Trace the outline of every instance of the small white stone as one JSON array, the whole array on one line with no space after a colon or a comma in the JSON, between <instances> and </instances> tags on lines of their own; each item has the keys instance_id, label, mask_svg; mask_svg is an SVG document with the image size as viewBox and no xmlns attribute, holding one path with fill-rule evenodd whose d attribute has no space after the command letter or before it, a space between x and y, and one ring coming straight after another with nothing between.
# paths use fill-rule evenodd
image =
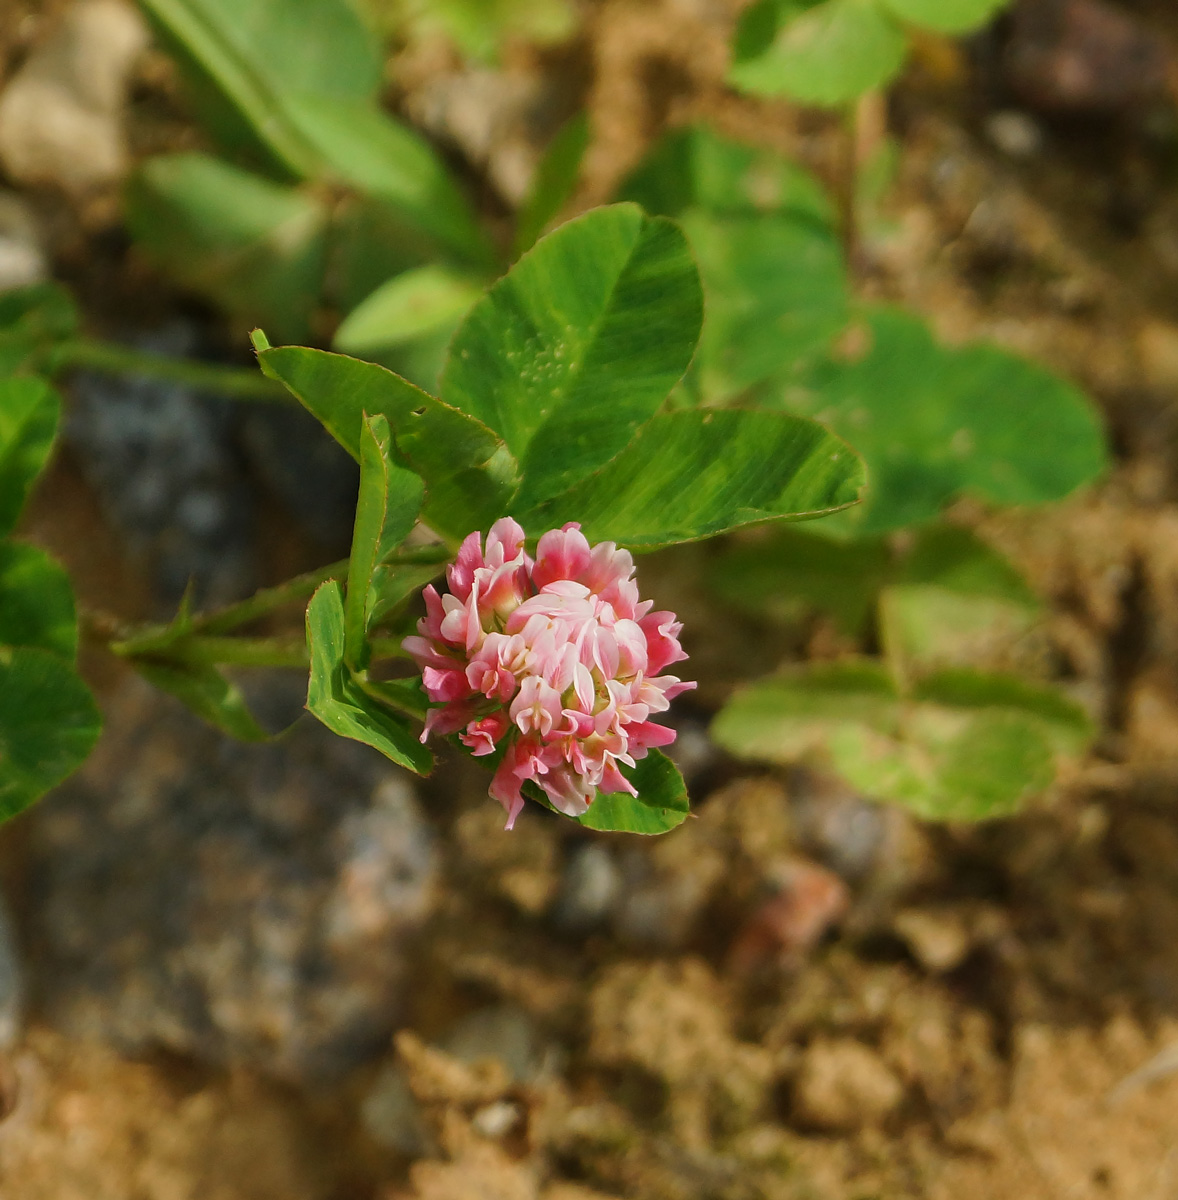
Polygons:
<instances>
[{"instance_id":1,"label":"small white stone","mask_svg":"<svg viewBox=\"0 0 1178 1200\"><path fill-rule=\"evenodd\" d=\"M941 973L952 970L964 960L970 949L970 935L962 921L954 914L943 911L908 909L895 916L893 927L898 936L904 941L915 958L930 972Z\"/></svg>"},{"instance_id":2,"label":"small white stone","mask_svg":"<svg viewBox=\"0 0 1178 1200\"><path fill-rule=\"evenodd\" d=\"M796 1119L806 1125L833 1131L848 1131L877 1124L896 1108L903 1096L903 1085L873 1050L852 1039L821 1040L810 1046L805 1053L793 1088L793 1112Z\"/></svg>"},{"instance_id":3,"label":"small white stone","mask_svg":"<svg viewBox=\"0 0 1178 1200\"><path fill-rule=\"evenodd\" d=\"M523 1114L520 1106L510 1101L500 1100L487 1105L475 1112L471 1122L476 1131L488 1138L501 1138L518 1124Z\"/></svg>"},{"instance_id":4,"label":"small white stone","mask_svg":"<svg viewBox=\"0 0 1178 1200\"><path fill-rule=\"evenodd\" d=\"M52 36L31 55L0 95L0 160L13 179L26 183L55 183L75 192L116 181L125 173L127 162L121 119L128 73L147 41L146 26L136 10L121 0L76 0Z\"/></svg>"},{"instance_id":5,"label":"small white stone","mask_svg":"<svg viewBox=\"0 0 1178 1200\"><path fill-rule=\"evenodd\" d=\"M986 121L985 130L988 138L995 147L1012 158L1029 159L1041 153L1044 138L1040 126L1028 114L1013 110L1004 110L994 114Z\"/></svg>"}]
</instances>

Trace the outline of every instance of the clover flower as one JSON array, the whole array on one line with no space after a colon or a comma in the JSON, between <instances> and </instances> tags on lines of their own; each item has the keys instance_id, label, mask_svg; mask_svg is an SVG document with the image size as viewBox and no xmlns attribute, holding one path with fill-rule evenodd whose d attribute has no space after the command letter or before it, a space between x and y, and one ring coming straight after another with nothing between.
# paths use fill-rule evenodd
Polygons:
<instances>
[{"instance_id":1,"label":"clover flower","mask_svg":"<svg viewBox=\"0 0 1178 1200\"><path fill-rule=\"evenodd\" d=\"M672 612L652 612L652 601L640 601L631 554L608 541L591 547L575 522L542 535L534 561L524 550L524 531L514 520L504 517L491 526L484 551L478 531L467 536L447 574L448 594L425 588L426 615L403 645L422 669L424 690L432 703L422 736L456 733L476 757L502 753L489 793L506 809L510 830L524 804L522 785L531 780L543 790L554 808L574 818L585 813L598 793L637 792L619 769L674 741L675 731L649 719L668 708L672 697L696 685L660 672L687 657L678 640L681 626Z\"/></svg>"}]
</instances>

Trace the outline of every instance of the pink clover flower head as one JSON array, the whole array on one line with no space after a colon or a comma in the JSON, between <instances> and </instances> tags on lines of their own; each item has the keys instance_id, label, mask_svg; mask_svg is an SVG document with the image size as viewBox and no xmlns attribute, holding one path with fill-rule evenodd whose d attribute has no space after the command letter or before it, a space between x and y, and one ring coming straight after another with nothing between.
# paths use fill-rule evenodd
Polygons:
<instances>
[{"instance_id":1,"label":"pink clover flower head","mask_svg":"<svg viewBox=\"0 0 1178 1200\"><path fill-rule=\"evenodd\" d=\"M541 536L534 561L525 551L523 529L509 517L493 524L484 546L478 531L467 536L447 574L448 593L425 588L426 614L404 646L422 670L424 689L432 704L422 736L456 734L475 756L502 754L489 793L504 806L509 830L524 805L523 785L530 781L542 789L555 809L574 817L583 815L599 793L635 792L620 769L675 740L675 731L650 719L668 708L673 697L695 686L663 671L687 657L679 642L680 622L639 597L632 556L609 541L591 546L575 522Z\"/></svg>"}]
</instances>

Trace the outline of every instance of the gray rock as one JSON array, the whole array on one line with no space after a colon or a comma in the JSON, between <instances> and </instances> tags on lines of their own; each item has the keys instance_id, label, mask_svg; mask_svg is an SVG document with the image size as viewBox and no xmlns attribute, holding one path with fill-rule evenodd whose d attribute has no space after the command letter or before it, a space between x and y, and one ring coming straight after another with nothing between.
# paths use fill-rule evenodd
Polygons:
<instances>
[{"instance_id":1,"label":"gray rock","mask_svg":"<svg viewBox=\"0 0 1178 1200\"><path fill-rule=\"evenodd\" d=\"M241 440L253 468L305 532L330 551L331 557L346 555L353 528L359 479L358 465L313 416L299 407L254 406L242 411ZM314 488L306 486L309 479L315 480Z\"/></svg>"},{"instance_id":2,"label":"gray rock","mask_svg":"<svg viewBox=\"0 0 1178 1200\"><path fill-rule=\"evenodd\" d=\"M514 1084L532 1083L557 1068L557 1048L544 1043L533 1018L520 1007L504 1003L477 1010L460 1019L435 1042L438 1048L469 1065L487 1057L500 1060ZM366 1131L378 1144L410 1157L420 1157L436 1149L422 1111L409 1086L404 1068L398 1063L385 1064L361 1103L361 1119ZM510 1130L522 1116L519 1108L511 1102L495 1102L475 1113L474 1124L485 1137L498 1137Z\"/></svg>"},{"instance_id":3,"label":"gray rock","mask_svg":"<svg viewBox=\"0 0 1178 1200\"><path fill-rule=\"evenodd\" d=\"M255 584L252 557L254 503L235 445L233 402L201 394L188 387L150 379L78 372L65 433L85 474L97 491L108 516L127 540L132 552L149 562L163 603L171 608L191 582L197 602L224 602L249 592ZM174 323L136 341L141 349L177 356L190 356L196 348L197 336L189 325Z\"/></svg>"},{"instance_id":4,"label":"gray rock","mask_svg":"<svg viewBox=\"0 0 1178 1200\"><path fill-rule=\"evenodd\" d=\"M562 875L560 890L552 912L553 919L558 927L573 933L585 933L604 926L615 910L623 891L623 874L610 848L598 842L590 842L576 848L570 856Z\"/></svg>"},{"instance_id":5,"label":"gray rock","mask_svg":"<svg viewBox=\"0 0 1178 1200\"><path fill-rule=\"evenodd\" d=\"M48 40L36 49L11 80L0 97L0 159L11 178L23 183L54 183L76 192L116 181L126 172L128 158L124 141L121 115L130 68L148 40L144 22L132 6L119 0L76 0Z\"/></svg>"},{"instance_id":6,"label":"gray rock","mask_svg":"<svg viewBox=\"0 0 1178 1200\"><path fill-rule=\"evenodd\" d=\"M34 218L28 206L15 194L0 191L0 293L42 282L48 277L48 270Z\"/></svg>"},{"instance_id":7,"label":"gray rock","mask_svg":"<svg viewBox=\"0 0 1178 1200\"><path fill-rule=\"evenodd\" d=\"M512 1080L518 1083L532 1082L545 1071L549 1055L541 1040L534 1020L527 1012L515 1005L505 1004L477 1010L460 1019L437 1043L439 1048L463 1062L472 1063L484 1058L495 1058L502 1062Z\"/></svg>"},{"instance_id":8,"label":"gray rock","mask_svg":"<svg viewBox=\"0 0 1178 1200\"><path fill-rule=\"evenodd\" d=\"M382 1050L397 1024L405 981L407 941L428 913L434 896L435 855L409 780L371 750L335 737L308 717L279 742L255 748L233 743L201 725L171 701L135 683L116 698L102 743L83 771L34 812L30 825L35 996L47 1018L70 1034L103 1038L130 1052L161 1046L211 1063L249 1063L296 1082L333 1079Z\"/></svg>"},{"instance_id":9,"label":"gray rock","mask_svg":"<svg viewBox=\"0 0 1178 1200\"><path fill-rule=\"evenodd\" d=\"M361 1102L360 1109L361 1122L366 1132L377 1144L411 1158L421 1157L428 1153L433 1143L421 1108L411 1091L405 1071L400 1064L390 1063L383 1067Z\"/></svg>"}]
</instances>

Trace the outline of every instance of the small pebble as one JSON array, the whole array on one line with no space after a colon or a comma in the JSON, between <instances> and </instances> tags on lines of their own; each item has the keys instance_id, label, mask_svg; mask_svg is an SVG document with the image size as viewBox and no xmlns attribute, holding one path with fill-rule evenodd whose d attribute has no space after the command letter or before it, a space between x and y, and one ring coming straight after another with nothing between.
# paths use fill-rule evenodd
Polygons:
<instances>
[{"instance_id":1,"label":"small pebble","mask_svg":"<svg viewBox=\"0 0 1178 1200\"><path fill-rule=\"evenodd\" d=\"M1013 110L1005 110L994 114L986 121L985 130L988 138L995 147L1012 158L1029 159L1038 155L1043 149L1043 133L1037 122L1025 113Z\"/></svg>"},{"instance_id":2,"label":"small pebble","mask_svg":"<svg viewBox=\"0 0 1178 1200\"><path fill-rule=\"evenodd\" d=\"M893 928L920 964L931 973L944 973L952 970L962 963L970 951L971 939L963 922L954 914L943 911L912 908L899 912L893 923Z\"/></svg>"},{"instance_id":3,"label":"small pebble","mask_svg":"<svg viewBox=\"0 0 1178 1200\"><path fill-rule=\"evenodd\" d=\"M11 178L23 183L53 183L75 192L114 182L126 172L129 161L121 122L127 81L133 63L148 41L145 23L134 7L119 0L77 0L68 10L53 34L28 57L0 95L0 159Z\"/></svg>"},{"instance_id":4,"label":"small pebble","mask_svg":"<svg viewBox=\"0 0 1178 1200\"><path fill-rule=\"evenodd\" d=\"M558 927L572 933L585 933L605 925L616 906L623 889L622 872L609 848L597 842L591 842L577 848L570 856L563 873L558 897L553 909L553 920Z\"/></svg>"},{"instance_id":5,"label":"small pebble","mask_svg":"<svg viewBox=\"0 0 1178 1200\"><path fill-rule=\"evenodd\" d=\"M793 1114L798 1123L831 1131L849 1131L878 1124L896 1108L903 1096L903 1086L896 1076L873 1050L854 1040L841 1039L816 1042L805 1053L793 1088Z\"/></svg>"}]
</instances>

